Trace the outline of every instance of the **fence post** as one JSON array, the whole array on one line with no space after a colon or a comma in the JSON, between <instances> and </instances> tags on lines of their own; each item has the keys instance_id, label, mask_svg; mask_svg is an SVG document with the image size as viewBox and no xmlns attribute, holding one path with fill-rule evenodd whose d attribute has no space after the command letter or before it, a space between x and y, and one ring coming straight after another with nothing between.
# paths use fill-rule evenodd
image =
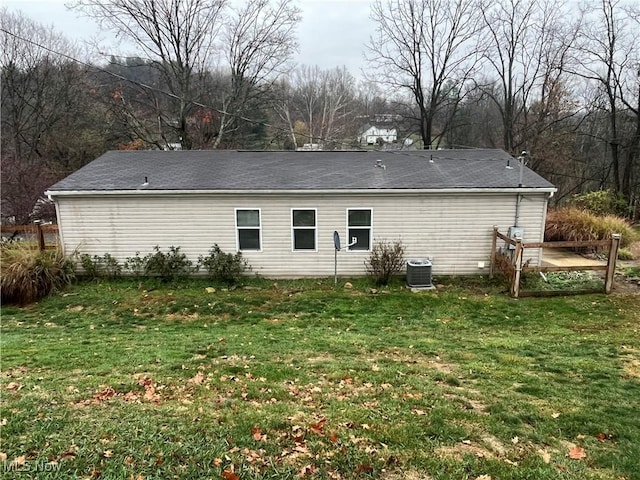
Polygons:
<instances>
[{"instance_id":1,"label":"fence post","mask_svg":"<svg viewBox=\"0 0 640 480\"><path fill-rule=\"evenodd\" d=\"M613 234L611 240L608 258L606 274L605 283L605 293L608 294L610 293L612 288L615 271L617 260L617 256L620 243L621 235L619 234Z\"/></svg>"},{"instance_id":2,"label":"fence post","mask_svg":"<svg viewBox=\"0 0 640 480\"><path fill-rule=\"evenodd\" d=\"M40 252L45 250L45 246L44 233L42 229L42 226L40 221L35 221L36 235L37 240Z\"/></svg>"},{"instance_id":3,"label":"fence post","mask_svg":"<svg viewBox=\"0 0 640 480\"><path fill-rule=\"evenodd\" d=\"M493 229L492 245L490 261L489 278L493 278L493 276L495 265L496 254L497 240L498 226L494 226Z\"/></svg>"},{"instance_id":4,"label":"fence post","mask_svg":"<svg viewBox=\"0 0 640 480\"><path fill-rule=\"evenodd\" d=\"M523 250L522 237L516 237L515 239L516 243L513 262L514 266L514 275L511 287L511 296L515 298L519 298L520 283L522 267Z\"/></svg>"}]
</instances>

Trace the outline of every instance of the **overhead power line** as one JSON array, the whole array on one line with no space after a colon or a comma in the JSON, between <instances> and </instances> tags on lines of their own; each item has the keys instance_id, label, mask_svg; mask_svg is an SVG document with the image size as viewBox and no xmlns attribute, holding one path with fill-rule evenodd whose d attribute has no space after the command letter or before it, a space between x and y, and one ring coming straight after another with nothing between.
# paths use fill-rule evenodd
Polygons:
<instances>
[{"instance_id":1,"label":"overhead power line","mask_svg":"<svg viewBox=\"0 0 640 480\"><path fill-rule=\"evenodd\" d=\"M24 37L0 27L0 31L22 41L48 52L93 70L102 72L126 82L136 85L142 88L162 94L174 99L191 103L192 105L211 110L222 115L228 116L256 125L264 126L288 134L292 134L291 130L271 124L261 120L257 120L238 114L230 112L196 101L187 99L173 93L157 87L151 86L116 73L76 58L72 56L55 50L30 39ZM323 137L312 136L308 134L297 132L292 133L312 140L320 140L326 142L338 142L342 146L349 145L341 141Z\"/></svg>"}]
</instances>

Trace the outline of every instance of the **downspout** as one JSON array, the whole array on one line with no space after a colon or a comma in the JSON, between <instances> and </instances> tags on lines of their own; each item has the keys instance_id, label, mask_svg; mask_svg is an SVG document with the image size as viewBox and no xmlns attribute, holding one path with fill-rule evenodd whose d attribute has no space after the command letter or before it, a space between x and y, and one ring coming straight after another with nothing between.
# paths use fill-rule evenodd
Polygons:
<instances>
[{"instance_id":1,"label":"downspout","mask_svg":"<svg viewBox=\"0 0 640 480\"><path fill-rule=\"evenodd\" d=\"M525 157L528 153L524 150L521 155L517 158L519 163L519 177L518 188L523 188L523 173ZM514 227L520 227L520 209L523 197L522 193L518 193L516 200L515 216Z\"/></svg>"}]
</instances>

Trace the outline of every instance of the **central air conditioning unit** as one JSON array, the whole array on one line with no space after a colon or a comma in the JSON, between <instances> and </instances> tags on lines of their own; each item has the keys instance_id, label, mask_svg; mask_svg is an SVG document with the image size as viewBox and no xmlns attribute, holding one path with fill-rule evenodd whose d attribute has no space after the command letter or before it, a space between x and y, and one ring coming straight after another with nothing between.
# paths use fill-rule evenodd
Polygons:
<instances>
[{"instance_id":1,"label":"central air conditioning unit","mask_svg":"<svg viewBox=\"0 0 640 480\"><path fill-rule=\"evenodd\" d=\"M433 288L432 279L432 262L428 259L412 259L407 262L407 286L414 288Z\"/></svg>"}]
</instances>

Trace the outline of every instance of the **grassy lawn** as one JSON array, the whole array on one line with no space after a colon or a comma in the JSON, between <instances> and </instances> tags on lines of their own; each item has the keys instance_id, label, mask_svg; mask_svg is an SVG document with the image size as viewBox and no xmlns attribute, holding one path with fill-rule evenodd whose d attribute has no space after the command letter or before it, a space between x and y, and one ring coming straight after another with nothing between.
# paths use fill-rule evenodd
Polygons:
<instances>
[{"instance_id":1,"label":"grassy lawn","mask_svg":"<svg viewBox=\"0 0 640 480\"><path fill-rule=\"evenodd\" d=\"M249 288L227 290L200 280L167 285L120 281L81 284L29 307L2 307L1 446L4 478L201 479L325 478L442 479L640 479L640 296L604 295L512 300L497 286L475 284L472 288L448 284L434 292L411 293L399 284L372 294L365 280L354 281L353 289L334 289L331 281L277 282L254 280Z\"/></svg>"}]
</instances>

